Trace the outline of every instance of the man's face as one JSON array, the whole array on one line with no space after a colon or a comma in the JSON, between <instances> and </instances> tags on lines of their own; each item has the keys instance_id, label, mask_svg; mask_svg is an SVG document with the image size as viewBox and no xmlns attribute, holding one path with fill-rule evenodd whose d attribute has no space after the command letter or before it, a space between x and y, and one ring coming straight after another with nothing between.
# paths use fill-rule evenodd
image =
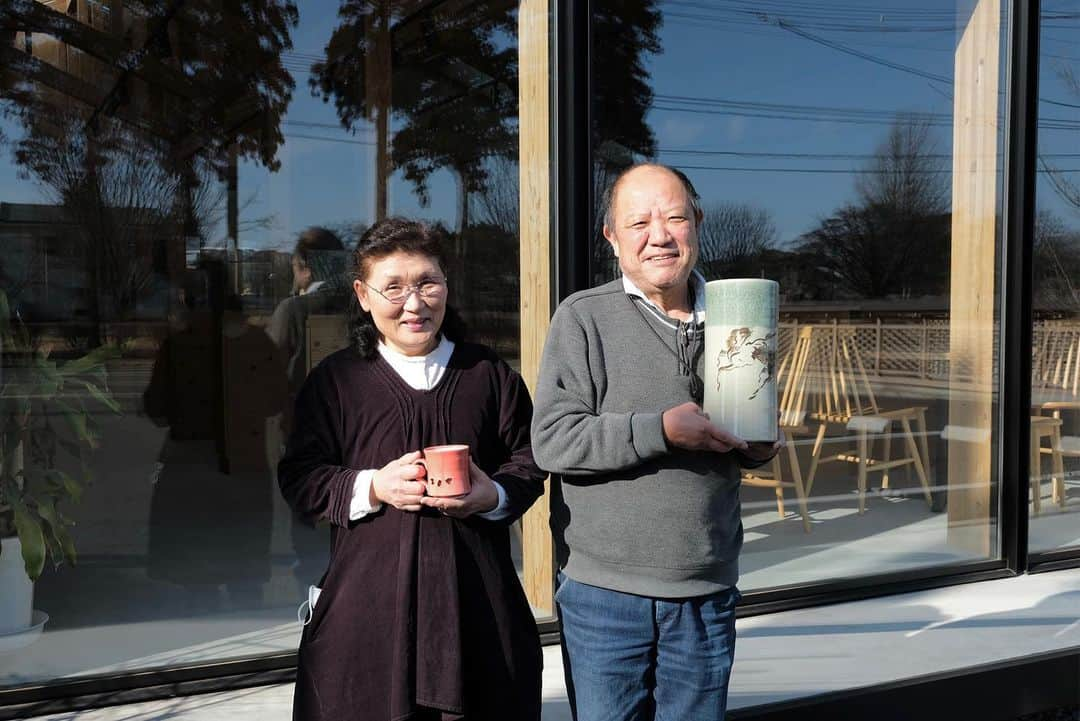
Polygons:
<instances>
[{"instance_id":1,"label":"man's face","mask_svg":"<svg viewBox=\"0 0 1080 721\"><path fill-rule=\"evenodd\" d=\"M605 224L604 235L613 247L623 274L649 297L673 289L684 288L698 257L697 228L701 218L695 214L684 185L674 174L662 168L646 166L629 172L618 184L613 201L611 225Z\"/></svg>"}]
</instances>

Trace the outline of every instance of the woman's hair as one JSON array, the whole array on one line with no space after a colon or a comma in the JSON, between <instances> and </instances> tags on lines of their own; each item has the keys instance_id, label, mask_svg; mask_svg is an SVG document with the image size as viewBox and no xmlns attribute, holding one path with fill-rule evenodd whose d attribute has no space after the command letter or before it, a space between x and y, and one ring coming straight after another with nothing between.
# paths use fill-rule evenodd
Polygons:
<instances>
[{"instance_id":1,"label":"woman's hair","mask_svg":"<svg viewBox=\"0 0 1080 721\"><path fill-rule=\"evenodd\" d=\"M328 229L316 226L308 228L299 234L293 254L305 268L310 269L312 281L322 281L338 287L344 284L345 260L346 253L343 245L338 236Z\"/></svg>"},{"instance_id":2,"label":"woman's hair","mask_svg":"<svg viewBox=\"0 0 1080 721\"><path fill-rule=\"evenodd\" d=\"M447 241L447 232L440 226L398 217L389 217L373 224L360 238L352 254L351 272L354 280L365 280L373 263L396 253L425 256L434 259L445 273L447 265L444 249ZM348 317L349 336L362 358L369 359L375 356L380 335L369 312L364 310L354 292L349 302ZM456 343L465 340L465 325L455 310L448 305L440 331L443 336Z\"/></svg>"}]
</instances>

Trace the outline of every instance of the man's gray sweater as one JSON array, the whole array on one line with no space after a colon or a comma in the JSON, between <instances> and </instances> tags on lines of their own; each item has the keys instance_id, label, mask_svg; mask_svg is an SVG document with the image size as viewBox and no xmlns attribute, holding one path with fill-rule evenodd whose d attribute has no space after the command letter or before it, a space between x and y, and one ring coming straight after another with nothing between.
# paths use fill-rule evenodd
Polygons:
<instances>
[{"instance_id":1,"label":"man's gray sweater","mask_svg":"<svg viewBox=\"0 0 1080 721\"><path fill-rule=\"evenodd\" d=\"M691 361L700 376L702 328L661 319L640 300L627 295L620 279L573 295L562 303L553 317L542 360L535 398L532 439L535 461L552 475L551 521L558 562L566 575L579 582L623 592L658 598L694 597L716 592L736 584L742 536L739 500L739 459L736 454L668 449L662 430L662 411L694 399L686 359L687 338L699 340Z\"/></svg>"}]
</instances>

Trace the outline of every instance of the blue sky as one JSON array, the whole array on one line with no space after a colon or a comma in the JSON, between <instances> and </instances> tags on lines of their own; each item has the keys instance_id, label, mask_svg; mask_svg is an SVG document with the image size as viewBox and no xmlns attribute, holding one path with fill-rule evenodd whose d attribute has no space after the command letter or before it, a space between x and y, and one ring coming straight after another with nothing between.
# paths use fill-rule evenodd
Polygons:
<instances>
[{"instance_id":1,"label":"blue sky","mask_svg":"<svg viewBox=\"0 0 1080 721\"><path fill-rule=\"evenodd\" d=\"M775 220L781 241L790 241L855 196L853 169L862 167L886 134L892 114L910 112L950 116L957 17L963 17L971 3L887 0L813 2L809 0L704 1L670 0L659 5L666 17L660 34L663 52L647 59L656 99L646 119L656 134L660 160L686 168L707 203L739 202L767 209ZM321 52L336 22L337 0L304 0L287 65L294 72L297 87L285 121L280 171L273 174L250 162L240 168L240 195L243 220L268 219L269 229L244 228L241 246L289 248L296 232L310 225L372 220L374 151L370 128L351 135L342 130L332 105L311 96L304 70ZM1080 21L1054 18L1043 34L1042 97L1080 104L1080 95L1070 90L1060 76L1061 67L1080 67ZM421 208L409 184L396 176L390 186L390 210L455 224L456 179L444 171L432 178L430 207ZM0 201L43 202L39 189L17 176L7 152L0 159ZM1077 129L1045 130L1040 138L1043 153L1074 153ZM1080 225L1080 218L1062 205L1041 178L1040 201L1058 211L1071 225ZM1045 1L1044 15L1080 11L1080 1ZM1077 108L1043 105L1045 116L1079 122ZM936 127L937 152L951 154L951 126ZM1080 160L1063 158L1054 162L1062 168L1080 167ZM858 122L840 122L847 112L859 110ZM597 60L603 63L604 47L596 47ZM759 104L750 109L732 103Z\"/></svg>"}]
</instances>

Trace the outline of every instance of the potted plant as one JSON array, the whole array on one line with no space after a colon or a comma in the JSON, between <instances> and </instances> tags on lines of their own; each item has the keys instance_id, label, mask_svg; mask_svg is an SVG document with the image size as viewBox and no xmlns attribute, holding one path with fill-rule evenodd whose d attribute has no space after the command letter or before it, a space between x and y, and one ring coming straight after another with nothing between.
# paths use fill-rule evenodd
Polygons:
<instances>
[{"instance_id":1,"label":"potted plant","mask_svg":"<svg viewBox=\"0 0 1080 721\"><path fill-rule=\"evenodd\" d=\"M0 635L10 634L36 626L32 606L32 583L40 576L48 559L56 566L75 562L76 552L70 531L74 524L65 511L65 503L77 502L91 476L85 452L98 446L99 433L92 409L103 407L117 414L120 408L107 390L104 361L118 354L117 348L102 346L77 359L57 362L34 339L19 318L11 315L6 294L0 290L0 589ZM62 450L75 459L80 470L70 474L58 466L58 454Z\"/></svg>"}]
</instances>

